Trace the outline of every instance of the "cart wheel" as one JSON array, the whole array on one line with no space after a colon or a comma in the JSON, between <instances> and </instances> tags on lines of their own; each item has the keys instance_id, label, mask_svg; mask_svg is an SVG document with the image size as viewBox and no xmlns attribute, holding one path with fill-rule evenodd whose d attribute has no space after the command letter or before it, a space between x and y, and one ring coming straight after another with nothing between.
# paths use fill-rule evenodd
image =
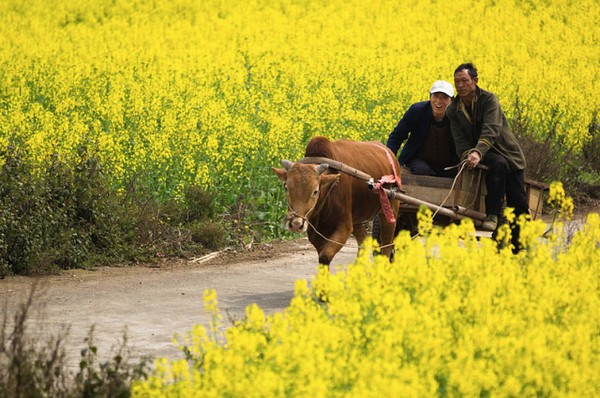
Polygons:
<instances>
[{"instance_id":1,"label":"cart wheel","mask_svg":"<svg viewBox=\"0 0 600 398\"><path fill-rule=\"evenodd\" d=\"M416 216L416 213L400 213L397 218L396 227L394 235L396 237L401 230L407 230L413 236L418 233L418 224ZM381 245L380 221L378 215L373 219L372 232L372 237Z\"/></svg>"},{"instance_id":2,"label":"cart wheel","mask_svg":"<svg viewBox=\"0 0 600 398\"><path fill-rule=\"evenodd\" d=\"M418 223L416 213L410 212L412 213L400 213L397 220L396 227L395 235L396 237L401 230L405 230L409 232L411 236L418 234Z\"/></svg>"},{"instance_id":3,"label":"cart wheel","mask_svg":"<svg viewBox=\"0 0 600 398\"><path fill-rule=\"evenodd\" d=\"M372 236L381 246L381 241L380 222L379 217L378 215L373 218L372 227Z\"/></svg>"},{"instance_id":4,"label":"cart wheel","mask_svg":"<svg viewBox=\"0 0 600 398\"><path fill-rule=\"evenodd\" d=\"M372 236L378 243L381 247L381 235L380 220L378 215L373 218L372 227ZM390 256L390 261L392 261L394 257L394 251L392 248L391 258ZM380 253L373 251L373 256L380 254ZM396 236L397 232L397 228L398 224L396 224L396 231L393 236Z\"/></svg>"}]
</instances>

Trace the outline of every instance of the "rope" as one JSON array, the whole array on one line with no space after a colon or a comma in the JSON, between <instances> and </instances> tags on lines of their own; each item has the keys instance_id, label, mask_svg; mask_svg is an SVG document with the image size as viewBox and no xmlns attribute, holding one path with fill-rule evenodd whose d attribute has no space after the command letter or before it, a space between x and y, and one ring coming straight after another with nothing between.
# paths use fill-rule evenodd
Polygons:
<instances>
[{"instance_id":1,"label":"rope","mask_svg":"<svg viewBox=\"0 0 600 398\"><path fill-rule=\"evenodd\" d=\"M304 221L308 221L308 217L309 215L314 209L318 203L318 198L316 202L315 200L315 204L305 213L305 216L300 216L289 204L289 200L288 203L288 211L293 215L296 217L303 219Z\"/></svg>"},{"instance_id":2,"label":"rope","mask_svg":"<svg viewBox=\"0 0 600 398\"><path fill-rule=\"evenodd\" d=\"M436 216L439 211L439 210L445 203L453 192L455 185L458 179L458 178L464 169L466 165L466 161L462 161L457 165L450 167L446 168L446 170L449 170L456 167L459 167L459 170L453 181L452 185L447 196L446 196L442 202L438 207L432 216L433 219Z\"/></svg>"},{"instance_id":3,"label":"rope","mask_svg":"<svg viewBox=\"0 0 600 398\"><path fill-rule=\"evenodd\" d=\"M306 221L313 230L320 236L324 239L329 242L334 243L343 247L344 245L345 247L345 243L341 243L330 239L325 236L319 232L309 220L306 220Z\"/></svg>"}]
</instances>

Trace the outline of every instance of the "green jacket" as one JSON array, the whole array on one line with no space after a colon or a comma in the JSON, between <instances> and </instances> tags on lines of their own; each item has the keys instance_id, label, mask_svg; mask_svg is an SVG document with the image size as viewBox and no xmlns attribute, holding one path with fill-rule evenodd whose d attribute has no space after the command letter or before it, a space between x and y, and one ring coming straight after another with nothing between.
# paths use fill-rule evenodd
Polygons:
<instances>
[{"instance_id":1,"label":"green jacket","mask_svg":"<svg viewBox=\"0 0 600 398\"><path fill-rule=\"evenodd\" d=\"M463 161L472 150L478 151L483 159L489 150L497 152L507 160L511 171L523 170L526 166L526 160L516 138L510 130L497 98L494 94L476 87L476 102L473 111L474 124L469 121L460 108L460 96L455 97L448 107L446 112L451 124L451 129L458 157Z\"/></svg>"}]
</instances>

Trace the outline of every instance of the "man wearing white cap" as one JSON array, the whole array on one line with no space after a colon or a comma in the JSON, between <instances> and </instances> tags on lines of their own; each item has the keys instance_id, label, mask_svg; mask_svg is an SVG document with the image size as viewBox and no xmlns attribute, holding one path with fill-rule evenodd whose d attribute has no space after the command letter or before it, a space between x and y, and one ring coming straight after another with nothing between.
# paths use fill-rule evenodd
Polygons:
<instances>
[{"instance_id":1,"label":"man wearing white cap","mask_svg":"<svg viewBox=\"0 0 600 398\"><path fill-rule=\"evenodd\" d=\"M400 164L409 168L414 174L453 177L457 169L444 170L445 167L456 165L459 161L457 157L453 139L451 134L449 121L446 115L446 109L451 102L454 95L454 88L448 81L439 80L434 82L430 90L430 100L418 102L410 106L388 138L386 145L396 154L404 141L406 141L399 155Z\"/></svg>"}]
</instances>

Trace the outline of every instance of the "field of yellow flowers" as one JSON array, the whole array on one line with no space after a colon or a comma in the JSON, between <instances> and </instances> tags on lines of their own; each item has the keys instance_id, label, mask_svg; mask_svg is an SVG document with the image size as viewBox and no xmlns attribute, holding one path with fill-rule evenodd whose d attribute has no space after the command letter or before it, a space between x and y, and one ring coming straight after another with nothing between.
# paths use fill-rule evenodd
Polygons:
<instances>
[{"instance_id":1,"label":"field of yellow flowers","mask_svg":"<svg viewBox=\"0 0 600 398\"><path fill-rule=\"evenodd\" d=\"M411 102L428 98L428 88L435 79L452 80L452 71L461 62L472 61L480 68L480 85L497 93L509 119L517 119L542 138L551 130L577 148L588 134L588 126L599 110L595 96L600 90L598 71L600 9L597 0L468 1L455 4L438 1L398 1L212 0L110 0L7 0L0 2L0 155L10 142L23 142L35 164L56 153L64 162L75 162L78 147L91 148L112 178L116 190L134 180L160 199L177 198L186 185L195 184L217 193L222 204L232 203L241 196L274 215L282 199L268 170L282 158L298 159L307 140L314 135L384 141Z\"/></svg>"}]
</instances>

